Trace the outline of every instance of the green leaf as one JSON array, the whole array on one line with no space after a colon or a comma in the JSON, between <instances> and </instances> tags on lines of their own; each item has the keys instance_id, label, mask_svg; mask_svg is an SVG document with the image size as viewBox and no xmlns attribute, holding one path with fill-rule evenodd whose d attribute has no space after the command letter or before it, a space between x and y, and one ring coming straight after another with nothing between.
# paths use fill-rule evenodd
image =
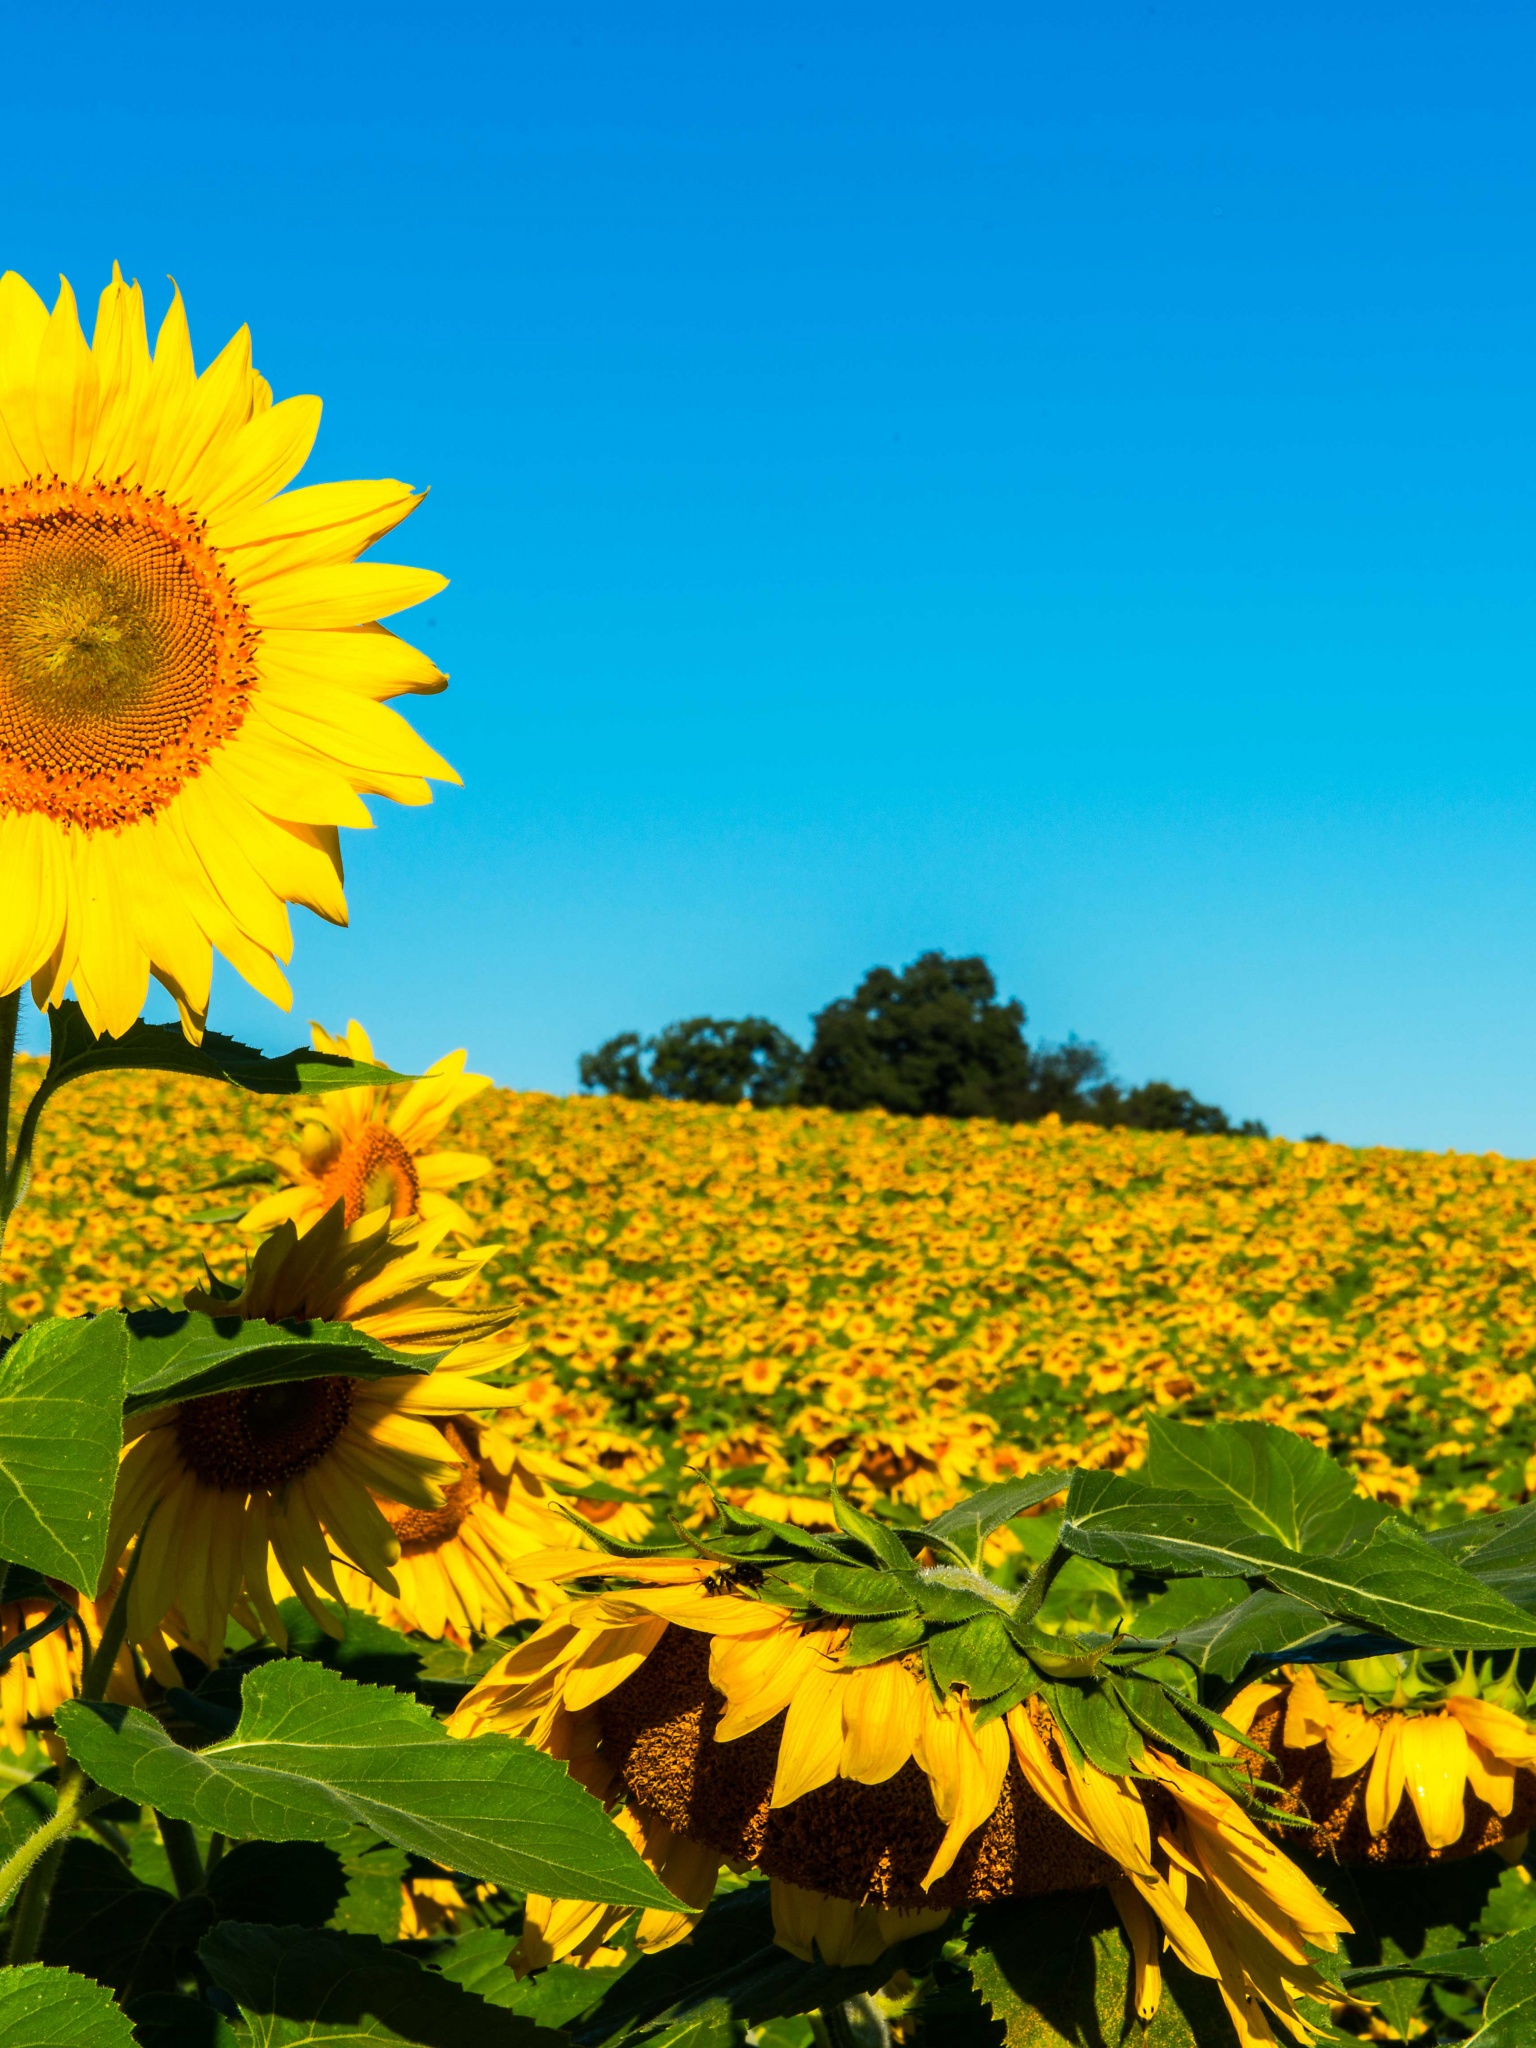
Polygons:
<instances>
[{"instance_id":1,"label":"green leaf","mask_svg":"<svg viewBox=\"0 0 1536 2048\"><path fill-rule=\"evenodd\" d=\"M1536 1644L1536 1621L1434 1550L1410 1524L1382 1522L1365 1546L1344 1556L1314 1557L1293 1552L1272 1537L1255 1534L1230 1507L1173 1498L1110 1473L1078 1471L1074 1478L1060 1538L1069 1549L1104 1562L1148 1571L1259 1579L1331 1616L1357 1621L1421 1646L1462 1649L1512 1648Z\"/></svg>"},{"instance_id":2,"label":"green leaf","mask_svg":"<svg viewBox=\"0 0 1536 2048\"><path fill-rule=\"evenodd\" d=\"M141 1882L123 1862L99 1842L78 1837L67 1842L58 1870L39 1951L41 1961L93 1977L121 1994L175 1990L177 1950L195 1944L212 1919L206 1901L181 1903L168 1891Z\"/></svg>"},{"instance_id":3,"label":"green leaf","mask_svg":"<svg viewBox=\"0 0 1536 2048\"><path fill-rule=\"evenodd\" d=\"M459 1937L447 1952L433 1959L444 1976L495 2005L514 2010L546 2027L562 2027L595 2005L623 1973L622 1968L584 1968L556 1963L520 1979L506 1963L513 1938L501 1928L476 1928Z\"/></svg>"},{"instance_id":4,"label":"green leaf","mask_svg":"<svg viewBox=\"0 0 1536 2048\"><path fill-rule=\"evenodd\" d=\"M0 2048L136 2048L132 2026L104 1986L67 1970L32 1964L0 1970Z\"/></svg>"},{"instance_id":5,"label":"green leaf","mask_svg":"<svg viewBox=\"0 0 1536 2048\"><path fill-rule=\"evenodd\" d=\"M359 1829L337 1847L347 1888L328 1924L339 1932L373 1935L391 1943L398 1935L402 1910L402 1881L409 1861L405 1852Z\"/></svg>"},{"instance_id":6,"label":"green leaf","mask_svg":"<svg viewBox=\"0 0 1536 2048\"><path fill-rule=\"evenodd\" d=\"M201 1998L157 1992L131 2002L128 2012L139 2048L242 2048L248 2038L231 2027L227 2021Z\"/></svg>"},{"instance_id":7,"label":"green leaf","mask_svg":"<svg viewBox=\"0 0 1536 2048\"><path fill-rule=\"evenodd\" d=\"M1359 1496L1353 1476L1305 1438L1274 1424L1258 1422L1188 1424L1154 1416L1148 1419L1148 1456L1144 1478L1152 1489L1225 1504L1249 1527L1294 1551L1333 1553L1356 1547L1393 1511Z\"/></svg>"},{"instance_id":8,"label":"green leaf","mask_svg":"<svg viewBox=\"0 0 1536 2048\"><path fill-rule=\"evenodd\" d=\"M233 1735L196 1753L178 1748L158 1722L141 1710L75 1700L61 1706L55 1719L71 1755L94 1780L121 1795L239 1839L343 1841L357 1825L443 1865L518 1890L642 1906L676 1905L592 1798L555 1761L511 1738L493 1734L457 1741L423 1707L399 1693L353 1683L317 1665L291 1659L257 1667L245 1679L240 1723Z\"/></svg>"},{"instance_id":9,"label":"green leaf","mask_svg":"<svg viewBox=\"0 0 1536 2048\"><path fill-rule=\"evenodd\" d=\"M260 1094L315 1094L358 1085L386 1085L420 1077L399 1074L388 1068L300 1047L272 1058L219 1032L206 1032L200 1046L190 1045L178 1024L151 1024L139 1019L120 1038L96 1037L71 999L49 1012L51 1051L44 1086L49 1093L68 1082L93 1073L127 1069L157 1071L227 1082Z\"/></svg>"},{"instance_id":10,"label":"green leaf","mask_svg":"<svg viewBox=\"0 0 1536 2048\"><path fill-rule=\"evenodd\" d=\"M1062 1491L1068 1485L1068 1473L1049 1470L1024 1478L1000 1482L982 1489L925 1525L925 1533L957 1552L970 1567L979 1569L985 1540L996 1529Z\"/></svg>"},{"instance_id":11,"label":"green leaf","mask_svg":"<svg viewBox=\"0 0 1536 2048\"><path fill-rule=\"evenodd\" d=\"M1309 1603L1265 1589L1249 1595L1235 1604L1224 1604L1204 1620L1186 1624L1173 1631L1177 1653L1202 1671L1230 1682L1237 1679L1255 1659L1277 1658L1282 1651L1317 1633L1318 1611ZM1138 1619L1138 1634L1152 1631L1152 1611ZM1188 1581L1184 1585L1195 1586L1214 1582ZM1216 1581L1224 1588L1233 1582Z\"/></svg>"},{"instance_id":12,"label":"green leaf","mask_svg":"<svg viewBox=\"0 0 1536 2048\"><path fill-rule=\"evenodd\" d=\"M1426 1539L1430 1545L1518 1606L1536 1608L1536 1502L1495 1515L1476 1517L1430 1533Z\"/></svg>"},{"instance_id":13,"label":"green leaf","mask_svg":"<svg viewBox=\"0 0 1536 2048\"><path fill-rule=\"evenodd\" d=\"M351 1324L296 1320L279 1323L159 1309L98 1317L95 1323L123 1322L127 1335L125 1414L130 1417L183 1399L334 1374L367 1380L430 1373L436 1358L394 1352Z\"/></svg>"},{"instance_id":14,"label":"green leaf","mask_svg":"<svg viewBox=\"0 0 1536 2048\"><path fill-rule=\"evenodd\" d=\"M230 1922L217 1927L201 1942L199 1959L213 1981L239 2005L253 2048L298 2048L302 2043L412 2043L424 2048L562 2048L564 2039L522 2016L493 2006L405 1955L368 1937L294 1928L255 1927Z\"/></svg>"},{"instance_id":15,"label":"green leaf","mask_svg":"<svg viewBox=\"0 0 1536 2048\"><path fill-rule=\"evenodd\" d=\"M0 1556L93 1593L103 1564L108 1520L122 1441L121 1412L128 1347L119 1315L87 1319L52 1318L32 1326L0 1356Z\"/></svg>"},{"instance_id":16,"label":"green leaf","mask_svg":"<svg viewBox=\"0 0 1536 2048\"><path fill-rule=\"evenodd\" d=\"M1134 2017L1132 1959L1112 1906L1103 1892L1058 1894L981 1909L972 1923L962 1960L990 2011L1004 2025L1005 2048L1103 2048L1126 2040L1141 2048L1235 2048L1235 2036L1215 1985L1186 1971L1169 1951L1163 1955L1164 1991L1157 2015L1144 2032Z\"/></svg>"},{"instance_id":17,"label":"green leaf","mask_svg":"<svg viewBox=\"0 0 1536 2048\"><path fill-rule=\"evenodd\" d=\"M246 1841L227 1849L208 1874L205 1891L219 1920L321 1927L337 1912L348 1884L337 1849L320 1843Z\"/></svg>"}]
</instances>

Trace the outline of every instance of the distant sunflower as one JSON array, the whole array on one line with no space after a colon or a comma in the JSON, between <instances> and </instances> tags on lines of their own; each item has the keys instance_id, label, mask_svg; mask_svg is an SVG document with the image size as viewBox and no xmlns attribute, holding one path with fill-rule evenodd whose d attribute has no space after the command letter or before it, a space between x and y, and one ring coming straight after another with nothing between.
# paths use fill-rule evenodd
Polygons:
<instances>
[{"instance_id":1,"label":"distant sunflower","mask_svg":"<svg viewBox=\"0 0 1536 2048\"><path fill-rule=\"evenodd\" d=\"M431 800L425 777L459 779L381 700L444 686L435 664L376 623L440 591L441 575L355 557L405 518L422 496L398 481L335 482L286 491L309 455L321 414L317 397L279 402L252 365L244 327L199 377L178 292L150 353L141 294L114 270L87 346L67 282L51 312L18 274L0 277L0 904L0 993L30 982L41 1007L60 1003L71 982L93 1029L121 1035L139 1015L152 973L176 999L188 1037L202 1035L214 947L261 993L287 1008L288 902L346 922L337 827L370 824L361 793L417 805Z\"/></svg>"},{"instance_id":2,"label":"distant sunflower","mask_svg":"<svg viewBox=\"0 0 1536 2048\"><path fill-rule=\"evenodd\" d=\"M543 1561L549 1579L612 1582L557 1614L506 1656L465 1699L450 1726L464 1737L492 1728L521 1737L566 1762L572 1777L624 1812L633 1839L681 1901L676 1929L657 1929L654 1945L681 1938L727 1859L769 1875L777 1941L796 1955L837 1965L872 1963L897 1939L936 1928L968 1902L1107 1887L1126 1928L1135 1962L1137 2011L1149 2019L1160 2003L1162 1942L1196 1973L1216 1980L1244 2047L1273 2039L1263 2007L1304 2028L1296 1997L1329 1995L1307 1946L1333 1949L1348 1925L1223 1789L1148 1743L1133 1774L1111 1776L1073 1750L1039 1693L988 1718L961 1689L938 1692L918 1650L856 1662L847 1625L813 1626L751 1591L764 1574L699 1556L629 1560L570 1550ZM530 1900L518 1968L528 1969L610 1939L625 1914L573 1901ZM984 1584L968 1574L950 1574L955 1592Z\"/></svg>"},{"instance_id":3,"label":"distant sunflower","mask_svg":"<svg viewBox=\"0 0 1536 2048\"><path fill-rule=\"evenodd\" d=\"M1403 1653L1327 1667L1285 1667L1277 1680L1248 1685L1225 1710L1225 1717L1275 1758L1271 1769L1300 1815L1313 1822L1316 1845L1344 1861L1414 1863L1466 1857L1488 1847L1518 1857L1536 1817L1536 1729L1512 1668L1502 1675L1442 1656Z\"/></svg>"},{"instance_id":4,"label":"distant sunflower","mask_svg":"<svg viewBox=\"0 0 1536 2048\"><path fill-rule=\"evenodd\" d=\"M463 1050L444 1055L390 1107L389 1091L366 1086L336 1091L308 1102L299 1146L278 1152L276 1162L291 1184L256 1203L242 1218L241 1229L258 1236L289 1220L303 1234L340 1200L349 1224L380 1207L396 1219L418 1216L430 1223L442 1223L464 1240L478 1236L477 1225L446 1191L490 1171L492 1162L481 1154L427 1150L457 1108L491 1084L487 1076L465 1074ZM316 1024L310 1028L316 1049L373 1064L376 1056L368 1033L353 1019L344 1037L333 1036Z\"/></svg>"},{"instance_id":5,"label":"distant sunflower","mask_svg":"<svg viewBox=\"0 0 1536 2048\"><path fill-rule=\"evenodd\" d=\"M243 1292L232 1298L192 1290L187 1306L227 1317L346 1321L399 1350L451 1354L433 1373L372 1379L329 1376L192 1399L136 1419L121 1463L106 1547L110 1573L151 1514L130 1596L128 1629L164 1682L176 1683L161 1632L213 1665L221 1656L228 1616L287 1644L269 1577L269 1554L283 1579L327 1631L338 1626L319 1596L340 1600L331 1549L392 1592L400 1543L377 1499L428 1513L438 1512L461 1467L432 1418L457 1415L485 1398L470 1370L482 1370L495 1356L490 1340L509 1320L509 1311L465 1309L457 1300L489 1253L440 1254L419 1230L401 1232L380 1215L346 1229L338 1205L303 1239L287 1224L256 1251Z\"/></svg>"}]
</instances>

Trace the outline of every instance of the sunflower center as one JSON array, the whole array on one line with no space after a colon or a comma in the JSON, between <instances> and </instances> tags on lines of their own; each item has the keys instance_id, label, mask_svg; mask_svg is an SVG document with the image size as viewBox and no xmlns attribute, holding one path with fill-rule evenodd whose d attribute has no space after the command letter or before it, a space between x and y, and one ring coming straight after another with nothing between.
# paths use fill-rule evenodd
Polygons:
<instances>
[{"instance_id":1,"label":"sunflower center","mask_svg":"<svg viewBox=\"0 0 1536 2048\"><path fill-rule=\"evenodd\" d=\"M182 1404L175 1424L178 1447L184 1463L204 1484L222 1491L274 1490L312 1468L329 1452L347 1426L356 1383L344 1377L327 1377L204 1397Z\"/></svg>"},{"instance_id":2,"label":"sunflower center","mask_svg":"<svg viewBox=\"0 0 1536 2048\"><path fill-rule=\"evenodd\" d=\"M343 1199L345 1223L350 1225L377 1208L387 1208L394 1219L411 1215L417 1207L419 1182L413 1160L400 1139L383 1125L372 1124L344 1144L325 1174L321 1184L321 1197L327 1206Z\"/></svg>"},{"instance_id":3,"label":"sunflower center","mask_svg":"<svg viewBox=\"0 0 1536 2048\"><path fill-rule=\"evenodd\" d=\"M255 633L200 525L153 495L129 487L67 483L54 479L0 490L0 803L92 829L110 829L155 814L241 725L254 675Z\"/></svg>"},{"instance_id":4,"label":"sunflower center","mask_svg":"<svg viewBox=\"0 0 1536 2048\"><path fill-rule=\"evenodd\" d=\"M445 1425L442 1431L451 1452L459 1459L460 1471L437 1510L418 1510L385 1501L377 1503L400 1543L402 1557L432 1553L454 1538L485 1492L480 1475L477 1430L467 1417Z\"/></svg>"}]
</instances>

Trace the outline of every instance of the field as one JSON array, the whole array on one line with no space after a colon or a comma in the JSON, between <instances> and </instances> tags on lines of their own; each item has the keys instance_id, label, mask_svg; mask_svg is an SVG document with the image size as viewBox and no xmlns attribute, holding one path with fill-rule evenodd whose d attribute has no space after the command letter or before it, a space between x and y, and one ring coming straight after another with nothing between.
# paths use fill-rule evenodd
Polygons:
<instances>
[{"instance_id":1,"label":"field","mask_svg":"<svg viewBox=\"0 0 1536 2048\"><path fill-rule=\"evenodd\" d=\"M784 1111L761 1112L494 1092L467 1105L445 1140L494 1159L465 1202L496 1252L482 1285L521 1304L527 1347L513 1372L519 1424L596 1458L618 1484L659 1483L696 1500L701 1472L741 1500L794 1516L796 1496L832 1476L927 1512L990 1478L1072 1459L1134 1469L1147 1414L1270 1418L1345 1457L1370 1492L1403 1505L1492 1508L1536 1485L1536 1164L1486 1156L1414 1154L1313 1144ZM31 1193L13 1225L0 1275L12 1328L42 1316L177 1299L203 1265L238 1272L244 1244L234 1219L269 1186L267 1155L294 1134L292 1105L181 1080L135 1075L79 1083L44 1118ZM18 1101L36 1085L36 1067L21 1063Z\"/></svg>"}]
</instances>

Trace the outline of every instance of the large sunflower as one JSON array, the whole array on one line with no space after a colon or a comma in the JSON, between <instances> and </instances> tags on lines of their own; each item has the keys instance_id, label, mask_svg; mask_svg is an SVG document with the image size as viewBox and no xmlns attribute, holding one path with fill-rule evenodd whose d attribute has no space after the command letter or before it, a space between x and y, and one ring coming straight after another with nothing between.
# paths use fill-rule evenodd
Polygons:
<instances>
[{"instance_id":1,"label":"large sunflower","mask_svg":"<svg viewBox=\"0 0 1536 2048\"><path fill-rule=\"evenodd\" d=\"M388 1092L368 1086L339 1090L308 1102L298 1146L278 1152L275 1162L291 1184L257 1202L240 1221L242 1230L259 1236L290 1220L302 1234L340 1200L348 1224L381 1207L397 1220L413 1216L445 1224L461 1239L479 1235L467 1213L446 1191L490 1171L491 1159L474 1153L427 1150L456 1109L490 1084L489 1077L464 1073L464 1051L445 1054L390 1107ZM368 1033L353 1019L342 1038L311 1025L315 1048L370 1064L376 1059Z\"/></svg>"},{"instance_id":2,"label":"large sunflower","mask_svg":"<svg viewBox=\"0 0 1536 2048\"><path fill-rule=\"evenodd\" d=\"M1326 1667L1296 1666L1244 1688L1226 1710L1226 1718L1274 1758L1270 1773L1283 1787L1297 1814L1313 1823L1316 1846L1345 1861L1412 1863L1460 1858L1493 1847L1518 1860L1536 1816L1536 1729L1512 1662L1506 1673L1444 1656L1402 1653Z\"/></svg>"},{"instance_id":3,"label":"large sunflower","mask_svg":"<svg viewBox=\"0 0 1536 2048\"><path fill-rule=\"evenodd\" d=\"M449 1353L433 1373L371 1380L330 1376L185 1401L136 1419L120 1467L107 1544L109 1573L149 1518L129 1598L128 1630L165 1683L177 1682L161 1638L165 1634L213 1665L222 1653L228 1616L286 1645L269 1574L269 1561L325 1629L338 1626L319 1595L340 1599L331 1550L393 1592L400 1541L377 1500L432 1514L440 1510L460 1465L432 1418L457 1415L486 1397L472 1373L495 1361L494 1339L511 1312L465 1308L457 1299L489 1253L438 1253L431 1234L391 1227L382 1214L345 1228L339 1205L302 1239L286 1224L256 1252L243 1292L233 1297L190 1291L187 1306L227 1317L347 1321L402 1351Z\"/></svg>"},{"instance_id":4,"label":"large sunflower","mask_svg":"<svg viewBox=\"0 0 1536 2048\"><path fill-rule=\"evenodd\" d=\"M93 1029L120 1035L138 1017L151 973L174 995L189 1037L201 1035L215 947L263 994L287 1007L288 902L346 922L337 826L370 824L360 794L427 803L427 777L458 778L381 700L444 685L432 662L375 623L444 587L436 573L354 558L411 512L421 495L395 480L322 484L286 491L309 455L321 413L316 397L273 401L243 328L199 376L178 292L150 353L140 291L113 272L87 345L67 282L51 312L18 274L0 277L0 902L0 993L30 978L40 1006L59 1003L71 981Z\"/></svg>"},{"instance_id":5,"label":"large sunflower","mask_svg":"<svg viewBox=\"0 0 1536 2048\"><path fill-rule=\"evenodd\" d=\"M1056 1715L1070 1688L1041 1681L1048 1666L1092 1688L1113 1647L1016 1649L1002 1623L1002 1593L976 1573L950 1566L887 1568L826 1545L795 1563L796 1532L763 1522L731 1554L603 1559L568 1550L522 1569L590 1588L508 1654L464 1700L451 1726L461 1736L495 1728L537 1744L622 1814L628 1833L681 1900L675 1927L655 1927L649 1946L678 1938L709 1898L720 1863L750 1864L770 1877L777 1940L795 1954L836 1964L871 1962L902 1936L934 1928L967 1902L1107 1887L1135 1956L1137 2010L1148 2019L1160 2002L1163 1943L1193 1971L1216 1981L1244 2048L1273 2040L1264 2007L1307 2033L1297 1998L1329 1996L1307 1945L1333 1950L1348 1925L1223 1787L1137 1735L1121 1770L1102 1770ZM606 1942L625 1915L618 1909L533 1899L516 1963L526 1969ZM1182 1744L1177 1711L1152 1682L1121 1674L1148 1718ZM899 1557L896 1537L874 1539Z\"/></svg>"}]
</instances>

